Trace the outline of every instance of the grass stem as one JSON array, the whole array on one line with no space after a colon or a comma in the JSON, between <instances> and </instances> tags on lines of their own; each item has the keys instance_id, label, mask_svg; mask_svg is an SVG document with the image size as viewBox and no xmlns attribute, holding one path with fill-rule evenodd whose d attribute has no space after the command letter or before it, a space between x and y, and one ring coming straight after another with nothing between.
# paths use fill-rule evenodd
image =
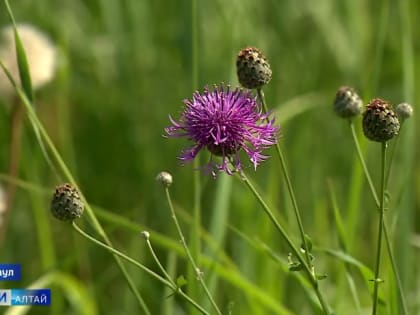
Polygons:
<instances>
[{"instance_id":1,"label":"grass stem","mask_svg":"<svg viewBox=\"0 0 420 315\"><path fill-rule=\"evenodd\" d=\"M222 314L216 303L213 298L204 281L202 276L202 272L197 265L187 245L181 228L179 223L173 206L172 201L169 190L166 186L165 191L168 204L170 209L171 215L176 227L182 245L184 249L188 259L195 272L196 277L203 289L214 309L218 315L222 315Z\"/></svg>"},{"instance_id":2,"label":"grass stem","mask_svg":"<svg viewBox=\"0 0 420 315\"><path fill-rule=\"evenodd\" d=\"M64 175L69 182L80 192L80 190L74 178L65 163L42 124L39 120L35 112L34 107L21 88L16 85L14 81L12 81L16 89L17 93L26 109L28 115L30 119L31 123L35 124L34 129L39 130L41 136L44 140ZM112 247L112 244L98 220L95 214L83 194L81 192L81 199L85 206L86 212L95 230L104 240L108 246ZM131 290L136 297L141 307L143 308L144 303L133 281L118 256L113 255L113 257L124 276ZM146 309L143 310L147 313Z\"/></svg>"},{"instance_id":3,"label":"grass stem","mask_svg":"<svg viewBox=\"0 0 420 315\"><path fill-rule=\"evenodd\" d=\"M154 250L150 241L149 237L146 237L146 243L149 250L155 262L158 266L162 273L169 282L175 287L176 287L176 283L172 280L171 276L167 273L165 269L161 263Z\"/></svg>"},{"instance_id":4,"label":"grass stem","mask_svg":"<svg viewBox=\"0 0 420 315\"><path fill-rule=\"evenodd\" d=\"M402 315L408 314L408 310L407 305L403 291L402 284L392 247L391 241L388 230L388 228L385 218L383 224L384 236L387 250L395 280L398 288L399 296L403 312ZM378 208L380 208L380 202L374 186L364 158L362 153L358 139L356 133L353 121L351 119L349 123L353 140L356 150L359 159L373 198ZM385 183L386 187L389 179L391 164L388 169L385 179ZM397 144L396 142L394 145L394 149ZM391 158L394 156L392 154Z\"/></svg>"},{"instance_id":5,"label":"grass stem","mask_svg":"<svg viewBox=\"0 0 420 315\"><path fill-rule=\"evenodd\" d=\"M201 225L201 177L199 172L193 172L193 193L194 197L193 202L193 223L190 230L191 242L190 240L191 254L194 259L197 260L201 252L201 239L200 235ZM198 7L197 0L191 0L191 77L192 89L196 91L198 84ZM188 287L188 292L192 297L197 299L199 296L199 292L197 283L193 281ZM193 166L194 169L198 169L200 165L200 160L198 156L194 159ZM196 271L189 267L188 272L188 277L193 278L196 272Z\"/></svg>"},{"instance_id":6,"label":"grass stem","mask_svg":"<svg viewBox=\"0 0 420 315\"><path fill-rule=\"evenodd\" d=\"M311 267L310 267L302 256L299 249L295 246L291 239L276 218L270 208L265 202L261 196L247 177L244 172L240 172L240 176L242 180L251 191L256 198L271 221L279 232L290 248L294 256L298 259L304 270L316 294L321 305L323 311L325 315L329 315L330 313L329 308L325 299L320 291L318 281L315 276Z\"/></svg>"},{"instance_id":7,"label":"grass stem","mask_svg":"<svg viewBox=\"0 0 420 315\"><path fill-rule=\"evenodd\" d=\"M376 258L375 271L374 287L373 298L373 302L372 315L376 315L377 313L379 286L379 284L383 281L379 278L381 257L382 239L384 221L384 217L385 205L384 207L385 199L385 179L386 159L387 141L382 142L381 159L381 174L380 195L379 218L378 237Z\"/></svg>"},{"instance_id":8,"label":"grass stem","mask_svg":"<svg viewBox=\"0 0 420 315\"><path fill-rule=\"evenodd\" d=\"M299 229L300 233L301 241L304 248L305 258L308 266L312 267L312 261L310 257L307 242L306 236L303 225L295 195L288 171L284 155L278 142L275 143L276 150L281 166L282 170L286 183L289 194L291 199L294 212ZM265 97L263 92L260 87L257 91L258 98L259 98L265 113L268 113L268 108L265 101ZM313 277L315 272L312 271Z\"/></svg>"},{"instance_id":9,"label":"grass stem","mask_svg":"<svg viewBox=\"0 0 420 315\"><path fill-rule=\"evenodd\" d=\"M137 261L130 257L124 254L112 247L96 239L88 234L78 227L78 225L73 221L72 225L75 230L84 237L103 248L109 251L115 255L124 259L142 270L166 286L172 289L203 314L208 315L210 314L207 312L179 288L175 286L170 282L165 279ZM150 312L146 313L150 315Z\"/></svg>"}]
</instances>

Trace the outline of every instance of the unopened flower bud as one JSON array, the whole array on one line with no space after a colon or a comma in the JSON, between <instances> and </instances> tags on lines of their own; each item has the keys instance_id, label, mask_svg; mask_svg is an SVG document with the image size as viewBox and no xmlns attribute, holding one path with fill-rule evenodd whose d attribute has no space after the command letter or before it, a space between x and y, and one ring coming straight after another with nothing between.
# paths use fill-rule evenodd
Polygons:
<instances>
[{"instance_id":1,"label":"unopened flower bud","mask_svg":"<svg viewBox=\"0 0 420 315\"><path fill-rule=\"evenodd\" d=\"M353 88L347 86L343 86L338 89L334 102L334 109L337 115L343 118L350 118L354 117L358 115L362 112L363 102L359 95L355 91Z\"/></svg>"},{"instance_id":2,"label":"unopened flower bud","mask_svg":"<svg viewBox=\"0 0 420 315\"><path fill-rule=\"evenodd\" d=\"M65 221L72 221L78 218L83 214L84 206L79 193L75 187L68 183L57 186L51 203L51 211L54 217L60 220Z\"/></svg>"},{"instance_id":3,"label":"unopened flower bud","mask_svg":"<svg viewBox=\"0 0 420 315\"><path fill-rule=\"evenodd\" d=\"M363 114L363 131L366 137L372 141L383 142L387 141L391 139L398 134L400 128L400 124L398 119L392 107L388 102L383 100L379 98L376 98L369 103L366 108L365 112Z\"/></svg>"},{"instance_id":4,"label":"unopened flower bud","mask_svg":"<svg viewBox=\"0 0 420 315\"><path fill-rule=\"evenodd\" d=\"M141 235L145 240L148 240L150 237L150 233L147 231L143 231L142 230Z\"/></svg>"},{"instance_id":5,"label":"unopened flower bud","mask_svg":"<svg viewBox=\"0 0 420 315\"><path fill-rule=\"evenodd\" d=\"M270 65L267 60L265 56L256 48L252 47L248 47L241 50L238 55L236 63L238 79L240 84L244 87L250 89L259 88L268 83L271 79L272 75L272 71Z\"/></svg>"},{"instance_id":6,"label":"unopened flower bud","mask_svg":"<svg viewBox=\"0 0 420 315\"><path fill-rule=\"evenodd\" d=\"M160 183L165 187L170 187L173 181L172 175L170 173L163 171L157 175L156 180Z\"/></svg>"},{"instance_id":7,"label":"unopened flower bud","mask_svg":"<svg viewBox=\"0 0 420 315\"><path fill-rule=\"evenodd\" d=\"M408 103L399 103L401 104L397 105L395 112L397 113L399 120L400 118L401 123L412 116L413 114L413 107Z\"/></svg>"}]
</instances>

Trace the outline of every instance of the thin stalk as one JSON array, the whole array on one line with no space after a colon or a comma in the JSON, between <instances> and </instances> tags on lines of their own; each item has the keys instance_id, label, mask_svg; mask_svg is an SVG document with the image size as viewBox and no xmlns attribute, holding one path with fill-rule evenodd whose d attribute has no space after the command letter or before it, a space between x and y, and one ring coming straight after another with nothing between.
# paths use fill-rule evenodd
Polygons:
<instances>
[{"instance_id":1,"label":"thin stalk","mask_svg":"<svg viewBox=\"0 0 420 315\"><path fill-rule=\"evenodd\" d=\"M203 309L193 300L188 296L179 288L175 286L170 282L165 279L156 273L140 263L132 258L122 253L116 249L96 239L79 228L77 224L73 221L72 225L75 230L84 237L103 248L109 251L115 255L118 256L139 268L166 286L172 289L203 314L208 315L210 314Z\"/></svg>"},{"instance_id":2,"label":"thin stalk","mask_svg":"<svg viewBox=\"0 0 420 315\"><path fill-rule=\"evenodd\" d=\"M318 281L315 276L312 269L301 255L299 249L295 246L290 238L284 229L278 221L269 207L255 188L244 173L245 172L241 172L240 176L242 180L251 191L256 198L271 221L279 232L290 248L293 253L299 261L303 268L317 296L322 308L324 314L329 315L330 313L329 308L325 299L320 291Z\"/></svg>"},{"instance_id":3,"label":"thin stalk","mask_svg":"<svg viewBox=\"0 0 420 315\"><path fill-rule=\"evenodd\" d=\"M199 172L193 172L193 223L190 230L190 235L191 239L190 243L191 249L191 255L196 261L200 255L201 249L200 235L201 225L201 178ZM197 0L191 0L191 67L192 89L196 91L198 84L198 7ZM191 296L195 298L199 298L199 292L197 282L192 282L188 287L188 291ZM193 169L198 169L200 165L200 160L198 156L193 160ZM196 271L189 267L188 272L188 276L193 277Z\"/></svg>"},{"instance_id":4,"label":"thin stalk","mask_svg":"<svg viewBox=\"0 0 420 315\"><path fill-rule=\"evenodd\" d=\"M26 109L31 122L35 124L48 147L51 151L58 165L69 182L79 191L81 191L78 186L75 180L62 158L49 136L44 127L38 118L31 103L21 88L15 85L16 90ZM81 199L85 206L86 211L96 232L102 237L108 246L112 247L112 244L98 220L95 214L83 194L81 194ZM136 297L141 307L143 308L144 303L133 281L118 256L113 255L114 258L119 268L123 274L131 290Z\"/></svg>"},{"instance_id":5,"label":"thin stalk","mask_svg":"<svg viewBox=\"0 0 420 315\"><path fill-rule=\"evenodd\" d=\"M384 234L386 246L389 258L391 263L392 269L398 289L399 293L399 297L401 302L403 313L402 315L408 314L408 310L407 305L403 291L401 279L399 275L398 269L392 247L387 224L385 219L383 225ZM353 140L360 162L371 192L371 194L378 208L380 207L380 202L378 197L365 161L363 156L357 136L355 131L354 124L352 120L350 120L349 124L351 131ZM392 164L390 164L385 180L385 187L387 186L389 177L389 171ZM395 142L394 147L395 149L396 144ZM391 160L393 156L392 154Z\"/></svg>"},{"instance_id":6,"label":"thin stalk","mask_svg":"<svg viewBox=\"0 0 420 315\"><path fill-rule=\"evenodd\" d=\"M146 239L146 243L151 254L155 262L158 266L162 273L169 282L175 287L176 287L176 283L172 280L171 276L167 273L165 269L161 263L154 250L150 241L149 237L147 235Z\"/></svg>"},{"instance_id":7,"label":"thin stalk","mask_svg":"<svg viewBox=\"0 0 420 315\"><path fill-rule=\"evenodd\" d=\"M371 191L373 197L378 207L379 207L380 203L372 180L362 153L358 139L356 133L353 120L349 119L349 124L354 144L362 167L367 181Z\"/></svg>"},{"instance_id":8,"label":"thin stalk","mask_svg":"<svg viewBox=\"0 0 420 315\"><path fill-rule=\"evenodd\" d=\"M19 171L20 157L21 153L22 131L22 127L24 110L23 105L16 98L12 105L12 114L11 125L9 159L8 176L14 178L18 176ZM0 247L6 237L8 227L11 214L10 213L13 207L13 203L16 192L16 185L12 182L7 183L6 198L6 207L0 217L2 219L2 223L0 225Z\"/></svg>"},{"instance_id":9,"label":"thin stalk","mask_svg":"<svg viewBox=\"0 0 420 315\"><path fill-rule=\"evenodd\" d=\"M176 227L182 245L184 249L189 261L195 272L195 274L204 291L212 305L214 309L218 315L222 315L222 314L212 296L205 283L203 279L201 270L198 267L187 245L181 228L176 215L172 202L169 190L166 186L165 191L168 204L170 209L171 215Z\"/></svg>"},{"instance_id":10,"label":"thin stalk","mask_svg":"<svg viewBox=\"0 0 420 315\"><path fill-rule=\"evenodd\" d=\"M398 134L395 138L394 144L392 148L389 160L389 164L386 175L385 180L386 186L388 186L389 180L392 170L393 162L399 141L399 136ZM402 124L401 123L400 130L402 126Z\"/></svg>"},{"instance_id":11,"label":"thin stalk","mask_svg":"<svg viewBox=\"0 0 420 315\"><path fill-rule=\"evenodd\" d=\"M278 142L275 143L276 150L281 166L286 183L289 194L291 199L294 212L298 225L302 244L303 244L306 262L307 262L308 266L312 266L311 257L310 259L309 252L307 242L303 225L298 206L297 202L291 182L286 163L283 153L280 146ZM263 92L260 87L257 91L258 98L259 98L265 113L268 113L268 109L265 101L265 97ZM313 277L315 272L312 271Z\"/></svg>"},{"instance_id":12,"label":"thin stalk","mask_svg":"<svg viewBox=\"0 0 420 315\"><path fill-rule=\"evenodd\" d=\"M378 235L377 252L376 256L375 273L374 286L372 315L377 315L378 296L379 283L383 281L379 277L381 256L382 240L382 236L384 221L384 217L385 205L384 207L385 199L385 177L386 161L386 157L387 141L382 142L381 159L381 176L380 195L379 218Z\"/></svg>"}]
</instances>

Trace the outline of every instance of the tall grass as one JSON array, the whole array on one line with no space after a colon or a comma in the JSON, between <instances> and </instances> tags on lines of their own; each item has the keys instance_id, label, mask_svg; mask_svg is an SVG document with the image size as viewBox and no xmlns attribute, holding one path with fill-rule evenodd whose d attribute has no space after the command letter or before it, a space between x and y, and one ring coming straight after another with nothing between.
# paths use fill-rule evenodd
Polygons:
<instances>
[{"instance_id":1,"label":"tall grass","mask_svg":"<svg viewBox=\"0 0 420 315\"><path fill-rule=\"evenodd\" d=\"M116 247L158 272L160 272L138 232L148 230L157 255L174 279L184 274L190 286L195 282L170 217L162 191L154 181L160 170L170 171L174 178L171 195L188 243L197 242L193 253L211 293L224 314L314 314L319 311L309 284L301 274L288 272L287 257L288 249L258 208L258 203L236 178L222 177L215 180L193 170L192 164L180 168L176 158L183 143L162 138L163 128L169 124L168 115L182 110L182 100L191 96L194 89L224 81L237 86L234 66L236 53L247 44L262 48L273 68L273 80L264 90L269 107L275 109L281 128L280 143L284 150L306 233L312 236L317 270L329 276L320 284L336 314L356 314L358 299L361 314L370 314L372 285L369 281L375 261L377 214L347 126L333 114L331 105L337 88L344 84L355 86L367 102L374 96L383 97L396 104L406 100L416 106L420 99L415 87L419 53L414 41L420 34L416 17L420 4L415 1L366 1L358 0L332 1L166 1L136 0L114 1L80 1L24 0L11 4L17 21L32 23L47 32L59 49L59 66L55 81L36 94L37 114L88 199L103 210L93 208ZM108 253L71 233L68 227L53 221L49 214L50 195L58 182L48 165L26 119L17 195L6 240L0 247L0 262L22 262L23 280L18 283L0 283L1 287L26 287L38 279L53 287L53 308L30 308L29 314L136 314L139 307ZM419 198L415 116L404 124L396 151L389 186L387 219L410 315L419 313L419 249L410 243L419 229L416 210ZM280 222L293 235L295 244L299 244L299 233L294 220L293 208L274 151L270 150L271 158L255 172L247 171ZM135 269L128 270L152 314L185 314L185 303L151 278ZM398 295L387 256L383 255L381 274L385 281L380 287L381 314L401 314ZM0 119L5 127L0 136L0 176L3 186L18 179L5 175L8 161L10 110L9 102L0 95ZM362 140L361 147L374 182L379 183L379 148ZM207 311L211 309L198 284L192 291ZM201 178L195 213L193 176ZM0 6L0 26L9 23L3 2ZM360 120L355 120L356 133L361 139ZM198 202L200 201L201 225L197 225ZM342 228L340 233L336 216L341 216ZM341 247L340 238L345 240L346 248Z\"/></svg>"}]
</instances>

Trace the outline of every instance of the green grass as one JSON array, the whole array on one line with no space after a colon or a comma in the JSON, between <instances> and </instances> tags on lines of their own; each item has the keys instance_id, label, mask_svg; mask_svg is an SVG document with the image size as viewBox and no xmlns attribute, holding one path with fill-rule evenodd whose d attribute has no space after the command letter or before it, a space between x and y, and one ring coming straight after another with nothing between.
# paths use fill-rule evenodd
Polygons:
<instances>
[{"instance_id":1,"label":"green grass","mask_svg":"<svg viewBox=\"0 0 420 315\"><path fill-rule=\"evenodd\" d=\"M56 80L35 94L37 114L89 202L104 210L94 210L115 247L157 272L160 272L138 232L148 230L158 257L174 279L184 274L189 284L195 282L173 224L163 191L154 180L160 170L170 171L175 179L170 192L184 232L201 235L201 253L198 262L210 291L224 314L320 314L312 291L303 274L288 272L287 260L288 248L245 186L235 178L221 176L216 179L200 175L201 197L201 228L194 228L194 171L192 165L181 167L175 159L187 141L162 138L170 116L177 117L183 106L182 100L191 96L194 89L222 82L236 86L235 59L238 51L246 45L258 46L270 60L274 78L264 90L268 107L274 109L281 126L280 143L286 159L306 233L312 237L317 272L327 274L328 278L320 282L321 289L336 314L371 314L373 283L368 281L375 264L378 214L355 150L348 124L334 115L331 105L337 88L344 84L354 86L367 102L378 95L396 104L408 100L417 110L420 96L415 88L420 52L414 40L420 36L416 14L420 9L420 4L415 1L324 0L320 1L166 1L136 0L114 1L80 1L25 0L11 3L17 22L32 23L47 33L60 50ZM109 253L75 234L71 227L49 217L49 203L54 187L60 183L46 161L27 118L24 127L19 183L6 240L0 246L0 262L20 262L23 269L23 280L15 283L0 282L0 288L26 287L37 281L53 288L53 308L30 308L28 314L143 314ZM386 215L410 315L420 313L419 247L413 245L420 228L418 221L419 188L416 113L401 129L388 188L389 201ZM271 157L254 172L250 168L247 172L283 226L289 231L295 244L300 244L299 232L275 150L270 148ZM174 296L160 283L137 269L125 264L136 286L152 314L184 314L190 310L181 298ZM387 303L380 307L380 314L402 314L389 260L384 245L381 272L380 298ZM0 138L1 185L6 188L11 115L10 102L0 96L0 118L3 128ZM354 123L374 185L379 190L380 145L363 140L359 117ZM209 312L212 308L198 285L192 293ZM0 26L9 24L5 6L0 2ZM84 218L79 224L91 234L95 232ZM192 3L196 4L197 20L192 15ZM355 299L362 305L358 313ZM201 163L208 158L203 153Z\"/></svg>"}]
</instances>

